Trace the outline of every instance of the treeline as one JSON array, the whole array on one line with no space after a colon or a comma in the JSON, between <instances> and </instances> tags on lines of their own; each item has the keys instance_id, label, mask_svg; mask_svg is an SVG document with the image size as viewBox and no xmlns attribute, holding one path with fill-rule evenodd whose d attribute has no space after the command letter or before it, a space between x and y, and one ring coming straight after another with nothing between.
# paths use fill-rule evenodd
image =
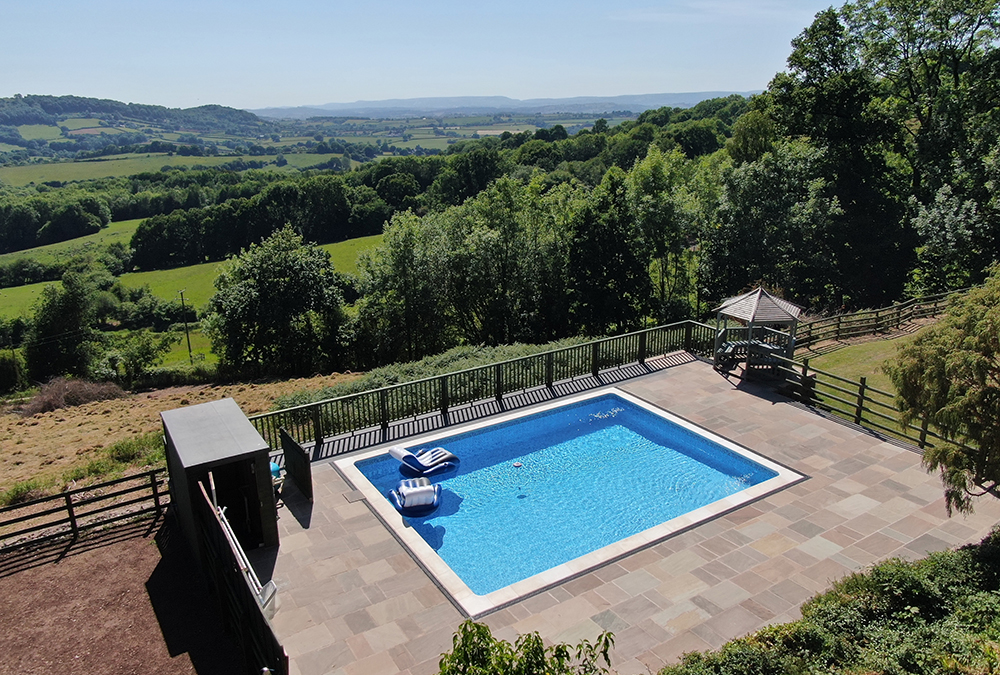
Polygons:
<instances>
[{"instance_id":1,"label":"treeline","mask_svg":"<svg viewBox=\"0 0 1000 675\"><path fill-rule=\"evenodd\" d=\"M272 128L273 124L266 122L249 112L218 105L208 105L185 109L176 109L157 106L75 96L17 95L9 98L0 98L0 125L15 126L30 124L57 125L61 117L69 115L97 116L110 120L133 120L167 128L206 131L225 129L229 133L243 134Z\"/></svg>"}]
</instances>

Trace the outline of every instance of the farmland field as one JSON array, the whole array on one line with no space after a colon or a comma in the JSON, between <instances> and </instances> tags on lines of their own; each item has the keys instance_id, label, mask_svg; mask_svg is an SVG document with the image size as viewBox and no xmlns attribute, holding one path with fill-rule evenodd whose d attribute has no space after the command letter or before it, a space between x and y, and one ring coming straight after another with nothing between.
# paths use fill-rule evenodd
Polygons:
<instances>
[{"instance_id":1,"label":"farmland field","mask_svg":"<svg viewBox=\"0 0 1000 675\"><path fill-rule=\"evenodd\" d=\"M124 274L119 278L123 284L130 287L140 287L147 284L155 296L165 300L179 299L179 290L185 290L185 302L197 309L201 309L214 292L214 282L221 262L212 262L203 264L165 270Z\"/></svg>"},{"instance_id":2,"label":"farmland field","mask_svg":"<svg viewBox=\"0 0 1000 675\"><path fill-rule=\"evenodd\" d=\"M375 247L381 244L383 235L379 234L330 244L321 245L320 247L330 253L335 270L350 274L357 274L357 261L361 252Z\"/></svg>"},{"instance_id":3,"label":"farmland field","mask_svg":"<svg viewBox=\"0 0 1000 675\"><path fill-rule=\"evenodd\" d=\"M59 126L63 126L71 130L76 130L86 128L99 127L101 120L94 118L70 118L60 122Z\"/></svg>"},{"instance_id":4,"label":"farmland field","mask_svg":"<svg viewBox=\"0 0 1000 675\"><path fill-rule=\"evenodd\" d=\"M30 315L31 308L40 296L42 288L57 282L43 282L24 286L0 289L0 318L11 318Z\"/></svg>"},{"instance_id":5,"label":"farmland field","mask_svg":"<svg viewBox=\"0 0 1000 675\"><path fill-rule=\"evenodd\" d=\"M22 137L26 140L54 140L61 137L61 131L58 127L50 125L37 125L22 125L17 127Z\"/></svg>"},{"instance_id":6,"label":"farmland field","mask_svg":"<svg viewBox=\"0 0 1000 675\"><path fill-rule=\"evenodd\" d=\"M182 167L190 167L195 165L216 166L240 159L248 161L274 161L274 157L229 156L207 157L196 157L170 156L165 153L120 155L112 159L95 159L82 161L46 163L21 166L0 167L0 181L15 186L24 186L33 182L85 180L106 177L126 176L149 171L159 171L163 166ZM323 157L318 155L308 155L312 157Z\"/></svg>"},{"instance_id":7,"label":"farmland field","mask_svg":"<svg viewBox=\"0 0 1000 675\"><path fill-rule=\"evenodd\" d=\"M18 259L32 259L40 263L48 264L66 260L75 255L89 251L97 251L114 242L120 242L127 245L142 219L113 222L98 232L93 234L65 241L15 252L0 254L0 265L6 265Z\"/></svg>"}]
</instances>

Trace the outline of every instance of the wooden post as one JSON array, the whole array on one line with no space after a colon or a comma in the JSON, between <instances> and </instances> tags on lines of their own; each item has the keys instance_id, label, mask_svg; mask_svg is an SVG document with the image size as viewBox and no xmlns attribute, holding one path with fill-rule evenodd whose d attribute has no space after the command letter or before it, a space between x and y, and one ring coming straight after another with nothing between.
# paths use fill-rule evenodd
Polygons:
<instances>
[{"instance_id":1,"label":"wooden post","mask_svg":"<svg viewBox=\"0 0 1000 675\"><path fill-rule=\"evenodd\" d=\"M638 334L638 363L641 365L645 365L647 345L647 331L644 331Z\"/></svg>"},{"instance_id":2,"label":"wooden post","mask_svg":"<svg viewBox=\"0 0 1000 675\"><path fill-rule=\"evenodd\" d=\"M554 354L550 352L546 355L545 368L545 379L546 387L551 390L553 388L554 380Z\"/></svg>"},{"instance_id":3,"label":"wooden post","mask_svg":"<svg viewBox=\"0 0 1000 675\"><path fill-rule=\"evenodd\" d=\"M861 424L863 415L866 386L866 377L862 376L860 380L856 404L855 416L854 420L855 424Z\"/></svg>"},{"instance_id":4,"label":"wooden post","mask_svg":"<svg viewBox=\"0 0 1000 675\"><path fill-rule=\"evenodd\" d=\"M840 342L841 336L841 323L842 317L838 314L836 317L836 335L835 339Z\"/></svg>"},{"instance_id":5,"label":"wooden post","mask_svg":"<svg viewBox=\"0 0 1000 675\"><path fill-rule=\"evenodd\" d=\"M449 419L449 403L448 380L447 375L444 375L439 378L440 384L440 407L442 416L446 425L450 424Z\"/></svg>"},{"instance_id":6,"label":"wooden post","mask_svg":"<svg viewBox=\"0 0 1000 675\"><path fill-rule=\"evenodd\" d=\"M800 400L804 403L809 403L811 396L811 387L809 386L808 373L809 358L803 359L800 378Z\"/></svg>"},{"instance_id":7,"label":"wooden post","mask_svg":"<svg viewBox=\"0 0 1000 675\"><path fill-rule=\"evenodd\" d=\"M313 429L315 442L314 449L314 458L318 458L323 444L322 415L318 404L313 407L312 416Z\"/></svg>"},{"instance_id":8,"label":"wooden post","mask_svg":"<svg viewBox=\"0 0 1000 675\"><path fill-rule=\"evenodd\" d=\"M591 373L594 378L599 378L599 365L600 345L599 341L592 344L591 365Z\"/></svg>"},{"instance_id":9,"label":"wooden post","mask_svg":"<svg viewBox=\"0 0 1000 675\"><path fill-rule=\"evenodd\" d=\"M692 348L692 323L689 321L685 323L684 342L684 350L690 352Z\"/></svg>"},{"instance_id":10,"label":"wooden post","mask_svg":"<svg viewBox=\"0 0 1000 675\"><path fill-rule=\"evenodd\" d=\"M921 425L921 429L918 443L918 447L922 449L926 447L926 441L929 424L929 417L925 414L923 417Z\"/></svg>"},{"instance_id":11,"label":"wooden post","mask_svg":"<svg viewBox=\"0 0 1000 675\"><path fill-rule=\"evenodd\" d=\"M67 492L64 496L72 533L73 539L78 537L79 530L73 506L71 495Z\"/></svg>"},{"instance_id":12,"label":"wooden post","mask_svg":"<svg viewBox=\"0 0 1000 675\"><path fill-rule=\"evenodd\" d=\"M149 472L152 495L154 501L156 516L158 519L162 513L162 509L159 497L157 471L154 469Z\"/></svg>"},{"instance_id":13,"label":"wooden post","mask_svg":"<svg viewBox=\"0 0 1000 675\"><path fill-rule=\"evenodd\" d=\"M502 405L503 401L503 372L500 364L496 364L494 367L494 379L495 397L496 401Z\"/></svg>"}]
</instances>

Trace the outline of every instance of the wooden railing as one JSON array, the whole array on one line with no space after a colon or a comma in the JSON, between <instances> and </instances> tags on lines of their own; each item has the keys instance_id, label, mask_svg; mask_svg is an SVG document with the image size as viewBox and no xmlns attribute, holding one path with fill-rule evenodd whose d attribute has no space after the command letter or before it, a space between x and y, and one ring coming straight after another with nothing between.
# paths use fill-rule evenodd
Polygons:
<instances>
[{"instance_id":1,"label":"wooden railing","mask_svg":"<svg viewBox=\"0 0 1000 675\"><path fill-rule=\"evenodd\" d=\"M159 517L169 501L165 468L158 468L140 474L105 482L18 504L0 508L0 552L15 547L26 541L36 542L66 536L76 538L81 531L123 520L153 514Z\"/></svg>"},{"instance_id":2,"label":"wooden railing","mask_svg":"<svg viewBox=\"0 0 1000 675\"><path fill-rule=\"evenodd\" d=\"M600 372L632 364L644 364L647 358L682 350L704 356L712 356L716 330L711 326L691 321L685 321L510 360L254 416L249 419L274 451L280 448L280 428L284 428L297 442L322 444L323 439L374 428L386 431L392 423L429 414L440 414L446 419L454 408L490 399L503 403L511 394L545 388L551 389L558 383L585 377L599 377Z\"/></svg>"},{"instance_id":3,"label":"wooden railing","mask_svg":"<svg viewBox=\"0 0 1000 675\"><path fill-rule=\"evenodd\" d=\"M785 377L782 391L789 396L814 407L831 412L858 425L885 433L890 436L910 441L920 448L931 447L946 439L931 426L925 417L919 424L904 423L895 401L895 394L870 386L865 377L855 381L809 366L809 359L797 361L775 356L779 364L775 369Z\"/></svg>"},{"instance_id":4,"label":"wooden railing","mask_svg":"<svg viewBox=\"0 0 1000 675\"><path fill-rule=\"evenodd\" d=\"M838 315L798 324L796 338L796 348L804 349L824 341L838 341L866 335L890 331L909 321L938 315L943 312L954 295L967 292L969 288L955 291L914 299L888 307Z\"/></svg>"}]
</instances>

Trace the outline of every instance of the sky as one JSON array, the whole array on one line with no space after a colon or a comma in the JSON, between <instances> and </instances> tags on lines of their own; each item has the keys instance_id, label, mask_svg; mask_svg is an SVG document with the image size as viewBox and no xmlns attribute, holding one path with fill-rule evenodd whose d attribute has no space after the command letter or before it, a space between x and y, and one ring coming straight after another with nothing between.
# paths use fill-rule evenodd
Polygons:
<instances>
[{"instance_id":1,"label":"sky","mask_svg":"<svg viewBox=\"0 0 1000 675\"><path fill-rule=\"evenodd\" d=\"M184 108L212 103L248 109L433 96L506 96L518 99L764 89L774 74L784 69L791 42L831 2L818 0L551 0L547 1L409 0L239 0L0 0L0 96L27 94L75 95Z\"/></svg>"}]
</instances>

